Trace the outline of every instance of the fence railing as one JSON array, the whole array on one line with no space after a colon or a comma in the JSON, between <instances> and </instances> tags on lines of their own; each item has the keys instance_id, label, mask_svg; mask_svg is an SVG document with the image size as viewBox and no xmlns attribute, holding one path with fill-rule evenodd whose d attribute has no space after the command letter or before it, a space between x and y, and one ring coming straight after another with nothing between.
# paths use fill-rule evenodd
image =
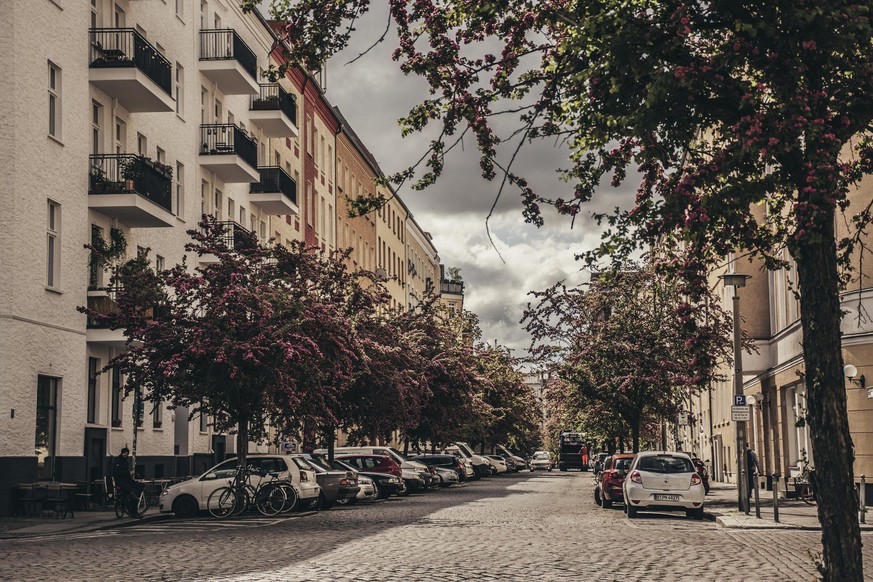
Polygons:
<instances>
[{"instance_id":1,"label":"fence railing","mask_svg":"<svg viewBox=\"0 0 873 582\"><path fill-rule=\"evenodd\" d=\"M257 142L251 137L234 124L205 124L201 126L200 144L200 154L205 155L221 155L234 154L239 156L251 166L257 169Z\"/></svg>"},{"instance_id":2,"label":"fence railing","mask_svg":"<svg viewBox=\"0 0 873 582\"><path fill-rule=\"evenodd\" d=\"M98 28L89 30L90 42L90 61L89 66L93 68L112 68L135 67L140 70L162 88L168 95L172 95L172 68L170 62L157 51L141 34L134 29L128 28Z\"/></svg>"},{"instance_id":3,"label":"fence railing","mask_svg":"<svg viewBox=\"0 0 873 582\"><path fill-rule=\"evenodd\" d=\"M265 110L279 110L285 113L294 124L297 125L297 114L296 99L293 95L288 93L278 84L260 84L259 94L251 96L250 110L254 111Z\"/></svg>"},{"instance_id":4,"label":"fence railing","mask_svg":"<svg viewBox=\"0 0 873 582\"><path fill-rule=\"evenodd\" d=\"M236 60L250 74L253 79L257 80L257 59L255 54L233 29L200 30L200 60Z\"/></svg>"},{"instance_id":5,"label":"fence railing","mask_svg":"<svg viewBox=\"0 0 873 582\"><path fill-rule=\"evenodd\" d=\"M295 204L297 204L297 188L296 181L286 172L281 167L259 167L260 181L255 183L250 183L250 193L273 193L278 192L284 195Z\"/></svg>"},{"instance_id":6,"label":"fence railing","mask_svg":"<svg viewBox=\"0 0 873 582\"><path fill-rule=\"evenodd\" d=\"M464 284L462 281L446 280L442 280L440 283L440 289L441 293L458 294L464 294Z\"/></svg>"},{"instance_id":7,"label":"fence railing","mask_svg":"<svg viewBox=\"0 0 873 582\"><path fill-rule=\"evenodd\" d=\"M251 231L234 221L220 221L216 223L223 227L223 233L221 239L229 250L236 250L253 247L256 243L255 237Z\"/></svg>"},{"instance_id":8,"label":"fence railing","mask_svg":"<svg viewBox=\"0 0 873 582\"><path fill-rule=\"evenodd\" d=\"M165 166L142 156L130 154L99 154L90 156L89 194L106 194L135 193L150 200L168 211L172 212L172 171L169 166Z\"/></svg>"}]
</instances>

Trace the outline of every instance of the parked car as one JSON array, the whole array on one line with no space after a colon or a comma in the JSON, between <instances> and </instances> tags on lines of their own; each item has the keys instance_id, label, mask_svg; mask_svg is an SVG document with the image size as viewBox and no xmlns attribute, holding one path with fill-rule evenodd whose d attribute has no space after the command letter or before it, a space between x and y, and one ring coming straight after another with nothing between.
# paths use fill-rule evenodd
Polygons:
<instances>
[{"instance_id":1,"label":"parked car","mask_svg":"<svg viewBox=\"0 0 873 582\"><path fill-rule=\"evenodd\" d=\"M207 501L212 492L219 488L232 484L239 465L238 460L235 456L219 463L201 475L170 486L161 494L158 504L160 513L173 513L180 517L190 517L207 509ZM290 481L298 495L298 506L303 507L317 502L321 492L316 480L316 473L300 455L279 455L249 454L246 463L265 474L272 472L278 473L279 479ZM263 478L254 473L250 478L250 483L256 486Z\"/></svg>"},{"instance_id":2,"label":"parked car","mask_svg":"<svg viewBox=\"0 0 873 582\"><path fill-rule=\"evenodd\" d=\"M491 469L491 464L484 457L473 452L467 443L461 442L456 442L452 444L465 456L469 459L474 468L477 478L487 476L492 474Z\"/></svg>"},{"instance_id":3,"label":"parked car","mask_svg":"<svg viewBox=\"0 0 873 582\"><path fill-rule=\"evenodd\" d=\"M700 475L703 482L705 494L708 494L710 490L709 476L704 461L695 456L691 458L692 460L699 475Z\"/></svg>"},{"instance_id":4,"label":"parked car","mask_svg":"<svg viewBox=\"0 0 873 582\"><path fill-rule=\"evenodd\" d=\"M508 472L508 467L507 463L505 459L498 455L484 455L484 459L485 457L493 467L493 474L502 474Z\"/></svg>"},{"instance_id":5,"label":"parked car","mask_svg":"<svg viewBox=\"0 0 873 582\"><path fill-rule=\"evenodd\" d=\"M437 466L433 468L439 480L439 487L449 487L452 485L459 483L459 478L458 474L455 470Z\"/></svg>"},{"instance_id":6,"label":"parked car","mask_svg":"<svg viewBox=\"0 0 873 582\"><path fill-rule=\"evenodd\" d=\"M538 451L533 454L529 463L531 473L532 472L538 470L544 470L551 471L553 467L553 461L551 453L548 451Z\"/></svg>"},{"instance_id":7,"label":"parked car","mask_svg":"<svg viewBox=\"0 0 873 582\"><path fill-rule=\"evenodd\" d=\"M348 454L371 454L388 456L394 460L401 468L406 470L402 478L410 491L417 491L428 487L436 478L431 474L426 465L406 459L404 455L392 448L385 446L361 446L359 447L349 446L347 447L336 447L334 450L335 455ZM320 449L315 451L316 454L327 455L326 449Z\"/></svg>"},{"instance_id":8,"label":"parked car","mask_svg":"<svg viewBox=\"0 0 873 582\"><path fill-rule=\"evenodd\" d=\"M425 454L416 456L411 459L433 467L454 470L457 474L459 481L465 481L467 478L466 470L464 465L460 458L449 454Z\"/></svg>"},{"instance_id":9,"label":"parked car","mask_svg":"<svg viewBox=\"0 0 873 582\"><path fill-rule=\"evenodd\" d=\"M701 477L697 472L688 454L680 452L641 452L636 455L629 469L629 473L623 484L623 496L628 518L634 518L640 509L673 510L685 510L687 516L702 520L704 512L704 499L705 493Z\"/></svg>"},{"instance_id":10,"label":"parked car","mask_svg":"<svg viewBox=\"0 0 873 582\"><path fill-rule=\"evenodd\" d=\"M394 489L393 485L402 484L396 477L382 474L375 474L359 471L354 467L335 459L330 467L335 470L349 470L356 474L360 490L354 499L344 500L338 500L337 503L341 505L349 503L354 503L364 500L373 500L377 499L380 493L380 489L376 483L381 480L385 482L382 488L385 491Z\"/></svg>"},{"instance_id":11,"label":"parked car","mask_svg":"<svg viewBox=\"0 0 873 582\"><path fill-rule=\"evenodd\" d=\"M514 463L515 467L513 471L517 472L523 469L528 469L527 461L523 457L514 454L507 448L501 445L496 445L494 449L496 454L500 455Z\"/></svg>"},{"instance_id":12,"label":"parked car","mask_svg":"<svg viewBox=\"0 0 873 582\"><path fill-rule=\"evenodd\" d=\"M392 494L403 495L407 493L408 481L404 478L403 469L392 458L385 455L376 455L359 454L355 455L339 455L335 458L364 472L374 480L374 484L380 492L379 496L385 498ZM374 478L379 474L391 476L397 481L385 481ZM423 481L419 481L417 487L423 487ZM412 478L419 479L416 474Z\"/></svg>"},{"instance_id":13,"label":"parked car","mask_svg":"<svg viewBox=\"0 0 873 582\"><path fill-rule=\"evenodd\" d=\"M594 494L596 502L604 508L609 508L615 502L623 502L623 493L622 484L627 474L634 457L634 454L617 454L607 458L603 463L603 469L597 477Z\"/></svg>"},{"instance_id":14,"label":"parked car","mask_svg":"<svg viewBox=\"0 0 873 582\"><path fill-rule=\"evenodd\" d=\"M321 489L320 498L320 508L326 509L332 506L341 499L345 500L355 498L360 490L357 474L350 470L340 471L332 469L325 460L313 455L304 454L303 456L316 472L316 480Z\"/></svg>"},{"instance_id":15,"label":"parked car","mask_svg":"<svg viewBox=\"0 0 873 582\"><path fill-rule=\"evenodd\" d=\"M444 454L452 455L458 459L462 465L464 469L465 480L475 479L477 478L475 470L473 465L469 458L464 455L457 447L450 447L445 449Z\"/></svg>"}]
</instances>

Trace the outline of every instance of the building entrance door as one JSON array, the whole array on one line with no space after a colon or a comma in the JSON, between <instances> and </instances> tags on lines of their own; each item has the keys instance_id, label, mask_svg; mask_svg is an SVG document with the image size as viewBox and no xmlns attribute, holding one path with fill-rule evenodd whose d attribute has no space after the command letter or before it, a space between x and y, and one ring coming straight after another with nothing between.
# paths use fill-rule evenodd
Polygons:
<instances>
[{"instance_id":1,"label":"building entrance door","mask_svg":"<svg viewBox=\"0 0 873 582\"><path fill-rule=\"evenodd\" d=\"M226 453L226 441L227 437L223 435L212 435L212 448L214 456L214 461L216 464L221 462L225 459Z\"/></svg>"},{"instance_id":2,"label":"building entrance door","mask_svg":"<svg viewBox=\"0 0 873 582\"><path fill-rule=\"evenodd\" d=\"M106 457L106 429L92 428L85 428L85 449L84 453L86 461L86 473L89 484L95 481L100 481L104 476Z\"/></svg>"}]
</instances>

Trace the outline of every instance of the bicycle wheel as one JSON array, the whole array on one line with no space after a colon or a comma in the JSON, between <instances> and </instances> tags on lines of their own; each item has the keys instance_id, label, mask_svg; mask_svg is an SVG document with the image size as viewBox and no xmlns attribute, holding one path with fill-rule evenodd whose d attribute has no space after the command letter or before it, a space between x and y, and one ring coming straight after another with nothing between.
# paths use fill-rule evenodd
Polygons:
<instances>
[{"instance_id":1,"label":"bicycle wheel","mask_svg":"<svg viewBox=\"0 0 873 582\"><path fill-rule=\"evenodd\" d=\"M284 492L286 496L285 501L279 513L289 513L296 507L298 500L298 495L296 490L289 483L285 482L278 485Z\"/></svg>"},{"instance_id":2,"label":"bicycle wheel","mask_svg":"<svg viewBox=\"0 0 873 582\"><path fill-rule=\"evenodd\" d=\"M124 501L120 500L116 498L114 506L115 513L117 518L121 518L127 515L127 509L125 505Z\"/></svg>"},{"instance_id":3,"label":"bicycle wheel","mask_svg":"<svg viewBox=\"0 0 873 582\"><path fill-rule=\"evenodd\" d=\"M143 517L150 507L150 504L147 496L143 490L139 496L137 508L137 512L140 517Z\"/></svg>"},{"instance_id":4,"label":"bicycle wheel","mask_svg":"<svg viewBox=\"0 0 873 582\"><path fill-rule=\"evenodd\" d=\"M244 512L254 509L254 504L256 496L256 490L251 484L246 484L236 490L237 494L237 504L234 508L232 514L234 517L238 516Z\"/></svg>"},{"instance_id":5,"label":"bicycle wheel","mask_svg":"<svg viewBox=\"0 0 873 582\"><path fill-rule=\"evenodd\" d=\"M257 509L262 515L269 516L275 516L284 508L287 498L285 490L280 486L273 484L268 484L257 493L256 504Z\"/></svg>"},{"instance_id":6,"label":"bicycle wheel","mask_svg":"<svg viewBox=\"0 0 873 582\"><path fill-rule=\"evenodd\" d=\"M239 499L237 493L230 487L222 487L212 492L209 497L207 503L207 508L210 514L216 518L224 518L232 515L238 504Z\"/></svg>"}]
</instances>

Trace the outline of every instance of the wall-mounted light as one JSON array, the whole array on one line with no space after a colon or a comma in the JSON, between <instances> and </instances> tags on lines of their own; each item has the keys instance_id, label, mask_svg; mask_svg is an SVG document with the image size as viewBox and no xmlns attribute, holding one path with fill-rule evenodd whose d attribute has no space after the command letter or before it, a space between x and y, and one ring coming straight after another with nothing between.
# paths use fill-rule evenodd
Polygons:
<instances>
[{"instance_id":1,"label":"wall-mounted light","mask_svg":"<svg viewBox=\"0 0 873 582\"><path fill-rule=\"evenodd\" d=\"M867 387L866 386L866 380L864 375L862 374L859 378L855 379L858 373L857 368L853 365L849 364L844 367L844 371L845 375L849 381L863 388Z\"/></svg>"}]
</instances>

